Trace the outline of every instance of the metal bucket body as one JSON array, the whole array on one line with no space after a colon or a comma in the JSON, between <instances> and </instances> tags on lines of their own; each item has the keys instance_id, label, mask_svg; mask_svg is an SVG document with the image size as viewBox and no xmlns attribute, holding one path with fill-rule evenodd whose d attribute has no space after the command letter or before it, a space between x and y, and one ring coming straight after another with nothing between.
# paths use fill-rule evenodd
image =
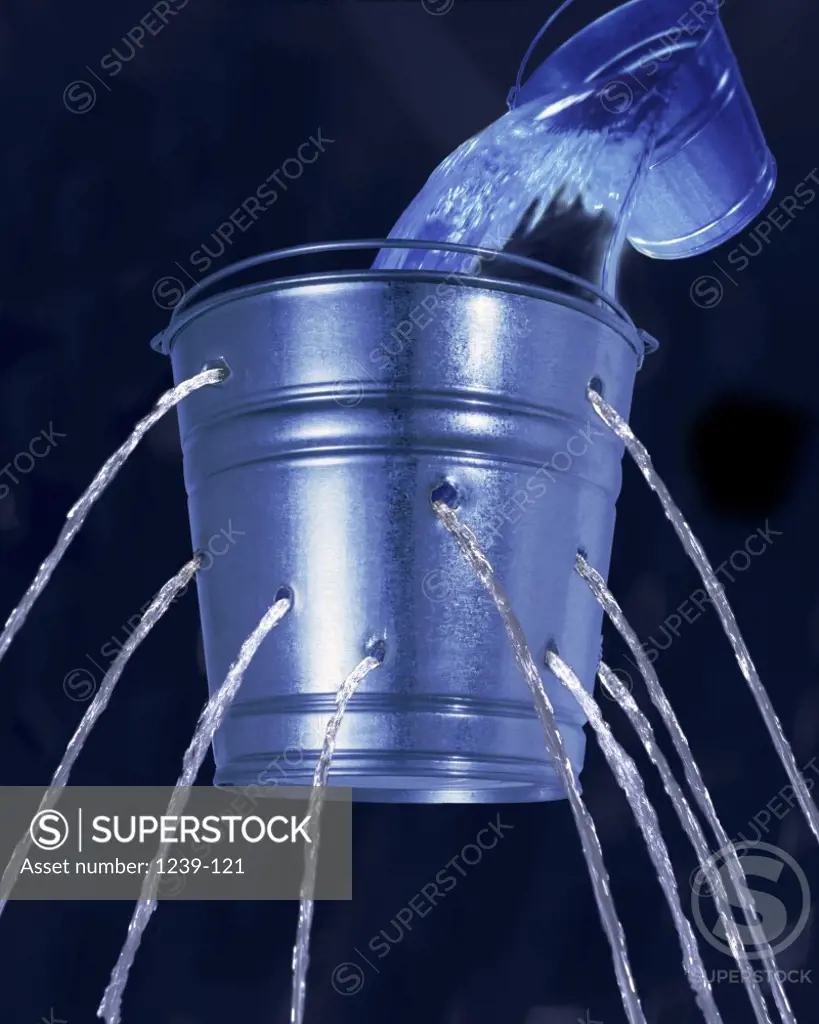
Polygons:
<instances>
[{"instance_id":1,"label":"metal bucket body","mask_svg":"<svg viewBox=\"0 0 819 1024\"><path fill-rule=\"evenodd\" d=\"M459 513L487 551L540 664L551 640L590 690L600 653L601 611L573 567L578 547L603 574L608 571L623 447L598 419L585 395L589 380L599 377L607 400L627 417L639 356L626 323L593 304L533 287L467 279L453 285L432 272L400 275L357 272L280 281L229 291L188 311L169 341L174 377L178 383L220 358L231 368L229 380L194 393L178 408L194 547L231 529L236 540L199 575L198 586L209 687L216 690L243 643L283 585L293 588L294 607L258 651L214 745L217 785L309 784L338 687L375 636L386 639L386 661L367 677L349 705L335 752L331 783L354 786L356 799L389 802L502 802L559 799L562 795L525 682L515 664L499 615L430 505L430 493L445 480L456 487ZM583 715L555 678L542 669L568 751L578 772L584 757Z\"/></svg>"}]
</instances>

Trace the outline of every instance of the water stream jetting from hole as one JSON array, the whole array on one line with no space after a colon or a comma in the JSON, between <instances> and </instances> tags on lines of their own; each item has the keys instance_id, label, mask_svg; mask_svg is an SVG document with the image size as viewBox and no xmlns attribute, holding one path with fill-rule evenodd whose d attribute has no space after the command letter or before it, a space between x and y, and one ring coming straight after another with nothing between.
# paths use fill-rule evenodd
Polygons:
<instances>
[{"instance_id":1,"label":"water stream jetting from hole","mask_svg":"<svg viewBox=\"0 0 819 1024\"><path fill-rule=\"evenodd\" d=\"M703 549L653 465L648 451L636 437L627 423L619 414L597 391L590 387L587 395L597 414L624 444L651 489L657 494L665 514L671 523L686 552L699 573L731 646L742 674L748 684L780 760L784 767L804 815L815 837L819 842L819 813L804 779L799 771L794 755L785 735L784 730L756 669L724 591Z\"/></svg>"},{"instance_id":2,"label":"water stream jetting from hole","mask_svg":"<svg viewBox=\"0 0 819 1024\"><path fill-rule=\"evenodd\" d=\"M71 772L96 722L108 706L117 683L131 657L176 598L188 585L200 567L201 561L198 555L191 560L162 587L150 604L134 630L130 634L103 678L98 690L71 739L36 812L54 809L59 799L61 791L68 783ZM0 881L0 916L3 911L33 842L30 828L17 845Z\"/></svg>"},{"instance_id":3,"label":"water stream jetting from hole","mask_svg":"<svg viewBox=\"0 0 819 1024\"><path fill-rule=\"evenodd\" d=\"M681 725L637 636L601 575L578 553L575 568L628 646L645 681L651 702L659 713L682 765L688 787L714 835L718 849L723 854L736 903L743 910L749 931L760 956L766 963L774 998L784 1024L795 1024L795 1020L777 968L773 952L760 925L751 890L747 883L740 860L716 811L711 797ZM633 700L625 701L622 695L628 692L609 671L604 678L604 685L614 693L629 717L645 731L642 715Z\"/></svg>"},{"instance_id":4,"label":"water stream jetting from hole","mask_svg":"<svg viewBox=\"0 0 819 1024\"><path fill-rule=\"evenodd\" d=\"M0 636L0 661L4 656L17 633L21 629L34 604L47 584L74 537L82 526L91 510L150 428L187 397L202 387L217 384L226 379L229 372L224 366L207 369L184 381L161 396L151 412L138 422L131 434L123 444L105 463L84 493L67 514L67 520L53 549L40 566L32 583L17 606L10 615Z\"/></svg>"},{"instance_id":5,"label":"water stream jetting from hole","mask_svg":"<svg viewBox=\"0 0 819 1024\"><path fill-rule=\"evenodd\" d=\"M707 1021L720 1020L689 923L680 909L674 876L659 831L654 810L645 798L643 784L632 760L619 758L621 752L601 716L599 708L568 667L553 651L547 650L546 659L548 667L567 686L586 712L619 782L629 793L629 801L636 815L673 913L683 949L686 973ZM463 554L489 592L505 624L518 663L530 684L539 715L542 706L537 695L542 691L544 700L549 701L533 663L520 626L476 537L446 502L440 500L432 503L435 512L456 539ZM601 673L606 685L622 704L656 766L683 825L696 850L703 874L711 879L714 874L713 861L701 830L654 740L650 726L624 688L604 665ZM775 962L768 943L760 933L752 902L747 896L743 873L733 848L727 842L724 852L731 867L731 881L736 891L745 897L741 903L763 956L772 968L774 998L784 1024L796 1023L775 969ZM730 903L721 878L716 878L712 887L731 951L741 967L747 960L738 928L730 913ZM743 979L758 1023L769 1024L771 1017L752 972L742 971ZM689 752L684 759L687 776L697 779L700 774ZM578 570L587 582L593 571L579 554ZM626 1012L630 1016L634 1009L628 1002L631 993L620 986ZM593 882L596 876L585 843L583 849ZM712 807L708 817L716 822L715 832L725 834ZM617 929L622 929L612 904ZM612 944L616 970L618 957ZM538 683L531 685L532 672Z\"/></svg>"},{"instance_id":6,"label":"water stream jetting from hole","mask_svg":"<svg viewBox=\"0 0 819 1024\"><path fill-rule=\"evenodd\" d=\"M496 576L492 566L482 551L474 534L444 501L436 500L432 507L443 524L456 540L462 553L491 597L501 617L517 663L530 690L544 733L547 749L566 792L578 831L602 925L610 946L615 973L629 1024L647 1024L636 988L627 950L625 935L614 904L599 838L592 818L581 796L574 770L565 752L562 738L558 730L552 705L534 661L522 628Z\"/></svg>"},{"instance_id":7,"label":"water stream jetting from hole","mask_svg":"<svg viewBox=\"0 0 819 1024\"><path fill-rule=\"evenodd\" d=\"M349 702L366 676L382 664L385 652L384 644L381 640L370 643L371 651L345 679L336 696L336 709L326 727L319 758L315 771L308 809L308 817L313 824L311 844L306 847L304 876L301 888L296 938L293 950L292 967L292 989L290 1018L291 1024L303 1024L306 1001L306 987L311 933L314 909L314 898L319 851L320 831L320 819L338 734Z\"/></svg>"},{"instance_id":8,"label":"water stream jetting from hole","mask_svg":"<svg viewBox=\"0 0 819 1024\"><path fill-rule=\"evenodd\" d=\"M588 694L575 674L554 649L546 648L545 664L572 694L584 711L597 738L599 745L614 776L625 795L643 837L646 847L671 913L682 951L684 970L699 1007L708 1024L722 1024L722 1018L716 1005L692 927L682 910L674 872L667 847L661 833L656 812L647 797L642 779L635 763L615 739L594 698Z\"/></svg>"},{"instance_id":9,"label":"water stream jetting from hole","mask_svg":"<svg viewBox=\"0 0 819 1024\"><path fill-rule=\"evenodd\" d=\"M602 660L598 670L598 676L604 688L622 708L639 737L647 754L657 769L680 822L695 850L703 875L707 878L731 952L740 969L741 978L753 1007L758 1024L772 1024L768 1009L743 944L740 932L731 910L732 905L720 873L715 867L707 841L699 822L674 776L668 762L659 747L649 720L640 710L630 692ZM778 1003L784 1024L796 1024L782 990L783 1005ZM771 952L767 962L770 976L776 977L776 964ZM735 896L737 887L732 887Z\"/></svg>"},{"instance_id":10,"label":"water stream jetting from hole","mask_svg":"<svg viewBox=\"0 0 819 1024\"><path fill-rule=\"evenodd\" d=\"M223 683L206 704L199 717L193 737L184 755L182 772L177 782L166 812L167 817L179 816L187 803L189 787L193 786L204 761L216 731L224 719L254 656L267 636L282 620L293 605L293 597L288 588L282 587L275 600L243 644ZM120 1024L122 999L131 969L145 930L156 908L160 874L160 865L169 852L170 843L164 842L152 861L142 886L140 896L128 928L126 938L96 1014L108 1024Z\"/></svg>"}]
</instances>

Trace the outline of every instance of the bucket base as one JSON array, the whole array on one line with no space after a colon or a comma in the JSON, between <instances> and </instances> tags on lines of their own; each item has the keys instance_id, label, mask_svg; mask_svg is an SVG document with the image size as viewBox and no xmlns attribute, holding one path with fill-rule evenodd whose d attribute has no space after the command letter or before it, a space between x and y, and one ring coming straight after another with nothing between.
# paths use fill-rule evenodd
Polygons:
<instances>
[{"instance_id":1,"label":"bucket base","mask_svg":"<svg viewBox=\"0 0 819 1024\"><path fill-rule=\"evenodd\" d=\"M546 802L563 799L566 795L557 781L545 781L540 786L529 782L514 782L500 783L495 779L452 779L451 788L443 787L438 781L433 787L429 778L408 776L399 778L363 778L356 776L334 775L330 786L353 787L354 802L370 803L461 804L481 804ZM288 784L310 787L313 776L305 775L294 779ZM217 786L227 787L246 784L231 782L221 777L223 773L218 773L214 781Z\"/></svg>"},{"instance_id":2,"label":"bucket base","mask_svg":"<svg viewBox=\"0 0 819 1024\"><path fill-rule=\"evenodd\" d=\"M500 803L545 802L565 798L565 793L552 769L542 762L534 766L529 759L504 759L508 764L499 760L453 762L452 758L408 756L380 757L376 766L372 758L339 750L334 758L329 786L351 787L354 801L370 803L479 803L483 804ZM266 768L263 760L239 768L235 763L217 771L213 784L221 787L252 786L311 786L318 752L304 759L298 766L288 770L282 757L278 759L275 767ZM582 754L572 749L573 756L582 758Z\"/></svg>"}]
</instances>

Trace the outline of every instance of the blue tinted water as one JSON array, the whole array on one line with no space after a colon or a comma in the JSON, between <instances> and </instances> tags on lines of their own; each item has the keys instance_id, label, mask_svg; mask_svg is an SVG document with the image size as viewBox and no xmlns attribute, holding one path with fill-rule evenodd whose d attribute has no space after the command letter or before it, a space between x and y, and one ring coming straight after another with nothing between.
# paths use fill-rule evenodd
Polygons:
<instances>
[{"instance_id":1,"label":"blue tinted water","mask_svg":"<svg viewBox=\"0 0 819 1024\"><path fill-rule=\"evenodd\" d=\"M609 219L612 244L619 247L625 239L621 227L634 193L634 186L647 163L653 138L652 123L657 104L653 91L637 98L628 111L616 113L606 109L606 94L594 89L561 97L533 100L507 113L460 146L439 165L389 234L393 238L445 241L503 250L533 202L537 201L540 213L554 209L556 201L567 208L576 201L589 217ZM464 262L463 254L421 250L381 250L374 264L375 268L459 270Z\"/></svg>"}]
</instances>

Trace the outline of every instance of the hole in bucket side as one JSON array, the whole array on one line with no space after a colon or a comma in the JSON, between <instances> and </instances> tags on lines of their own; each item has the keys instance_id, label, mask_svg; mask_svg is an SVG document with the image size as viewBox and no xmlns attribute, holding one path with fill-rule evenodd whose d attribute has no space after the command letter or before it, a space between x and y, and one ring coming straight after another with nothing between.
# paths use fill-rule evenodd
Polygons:
<instances>
[{"instance_id":1,"label":"hole in bucket side","mask_svg":"<svg viewBox=\"0 0 819 1024\"><path fill-rule=\"evenodd\" d=\"M602 380L599 376L595 375L590 380L587 387L601 396L599 397L604 397L604 385Z\"/></svg>"},{"instance_id":2,"label":"hole in bucket side","mask_svg":"<svg viewBox=\"0 0 819 1024\"><path fill-rule=\"evenodd\" d=\"M459 497L458 492L454 485L448 481L444 481L432 489L429 497L430 503L434 506L436 503L441 502L453 510L457 509L459 504Z\"/></svg>"},{"instance_id":3,"label":"hole in bucket side","mask_svg":"<svg viewBox=\"0 0 819 1024\"><path fill-rule=\"evenodd\" d=\"M386 656L386 642L384 638L379 636L374 636L368 640L364 648L365 656L374 658L382 665Z\"/></svg>"},{"instance_id":4,"label":"hole in bucket side","mask_svg":"<svg viewBox=\"0 0 819 1024\"><path fill-rule=\"evenodd\" d=\"M204 362L201 368L201 372L212 370L222 370L223 376L219 383L212 386L219 386L227 381L232 375L232 370L227 362L223 357Z\"/></svg>"},{"instance_id":5,"label":"hole in bucket side","mask_svg":"<svg viewBox=\"0 0 819 1024\"><path fill-rule=\"evenodd\" d=\"M556 640L552 637L546 644L544 656L544 662L548 665L548 655L552 654L558 657L561 657L559 648Z\"/></svg>"}]
</instances>

